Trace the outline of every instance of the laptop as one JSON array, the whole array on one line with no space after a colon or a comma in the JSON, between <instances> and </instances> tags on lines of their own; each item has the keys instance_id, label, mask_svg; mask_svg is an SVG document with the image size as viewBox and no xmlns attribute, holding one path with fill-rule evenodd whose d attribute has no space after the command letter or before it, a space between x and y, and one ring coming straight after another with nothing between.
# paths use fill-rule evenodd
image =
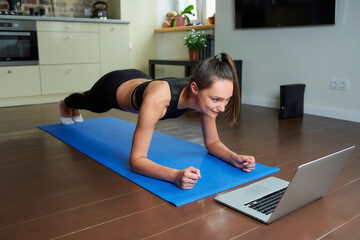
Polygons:
<instances>
[{"instance_id":1,"label":"laptop","mask_svg":"<svg viewBox=\"0 0 360 240\"><path fill-rule=\"evenodd\" d=\"M269 177L252 184L215 197L216 201L226 206L241 212L262 222L268 224L324 196L349 157L354 150L355 146L348 148L299 166L290 183L284 180L274 177Z\"/></svg>"}]
</instances>

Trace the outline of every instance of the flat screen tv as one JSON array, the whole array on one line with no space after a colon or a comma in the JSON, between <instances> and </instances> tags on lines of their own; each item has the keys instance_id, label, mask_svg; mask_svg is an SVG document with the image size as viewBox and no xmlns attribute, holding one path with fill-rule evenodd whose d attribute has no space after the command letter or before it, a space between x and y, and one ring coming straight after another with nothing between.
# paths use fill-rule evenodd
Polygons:
<instances>
[{"instance_id":1,"label":"flat screen tv","mask_svg":"<svg viewBox=\"0 0 360 240\"><path fill-rule=\"evenodd\" d=\"M279 27L295 26L318 25L324 25L335 24L335 18L336 0L235 0L235 28L239 29L242 28L256 28Z\"/></svg>"}]
</instances>

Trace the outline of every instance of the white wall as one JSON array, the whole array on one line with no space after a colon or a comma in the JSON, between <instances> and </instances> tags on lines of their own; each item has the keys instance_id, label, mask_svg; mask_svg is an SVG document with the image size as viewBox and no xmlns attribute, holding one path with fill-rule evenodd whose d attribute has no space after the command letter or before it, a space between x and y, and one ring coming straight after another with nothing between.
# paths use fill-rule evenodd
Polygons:
<instances>
[{"instance_id":1,"label":"white wall","mask_svg":"<svg viewBox=\"0 0 360 240\"><path fill-rule=\"evenodd\" d=\"M157 12L158 6L157 4L158 0L121 0L120 9L121 7L121 19L126 20L130 20L129 30L130 34L130 43L131 47L130 52L130 67L141 70L148 73L148 58L156 58L157 53L156 50L157 43L155 34L153 29L157 28Z\"/></svg>"},{"instance_id":2,"label":"white wall","mask_svg":"<svg viewBox=\"0 0 360 240\"><path fill-rule=\"evenodd\" d=\"M156 33L156 36L158 45L157 58L160 59L187 59L188 54L183 42L183 37L185 36L185 32L168 32L164 33ZM158 28L162 28L162 24L166 19L166 13L176 10L175 1L173 0L158 0ZM156 65L156 78L171 76L172 77L182 77L184 73L183 67L176 66L172 66Z\"/></svg>"},{"instance_id":3,"label":"white wall","mask_svg":"<svg viewBox=\"0 0 360 240\"><path fill-rule=\"evenodd\" d=\"M183 39L185 35L186 37L186 32L167 32L165 33L156 33L157 41L158 45L157 58L160 59L183 60L188 60L188 51L185 45ZM184 67L180 66L174 66L156 65L156 78L167 77L169 76L174 77L184 77ZM162 28L162 24L166 19L166 13L176 10L176 5L174 0L158 0L158 28Z\"/></svg>"},{"instance_id":4,"label":"white wall","mask_svg":"<svg viewBox=\"0 0 360 240\"><path fill-rule=\"evenodd\" d=\"M234 0L222 0L217 2L216 11L215 52L223 51L229 53L235 59L243 59L243 103L279 108L279 86L283 84L306 83L305 95L304 99L305 103L304 112L311 114L360 122L360 0L337 0L337 6L336 25L328 26L280 28L241 30L234 28ZM349 91L329 90L329 82L331 78L348 79L350 83Z\"/></svg>"},{"instance_id":5,"label":"white wall","mask_svg":"<svg viewBox=\"0 0 360 240\"><path fill-rule=\"evenodd\" d=\"M157 28L162 28L162 25L163 23L166 19L166 14L171 11L173 11L176 9L174 0L157 0Z\"/></svg>"}]
</instances>

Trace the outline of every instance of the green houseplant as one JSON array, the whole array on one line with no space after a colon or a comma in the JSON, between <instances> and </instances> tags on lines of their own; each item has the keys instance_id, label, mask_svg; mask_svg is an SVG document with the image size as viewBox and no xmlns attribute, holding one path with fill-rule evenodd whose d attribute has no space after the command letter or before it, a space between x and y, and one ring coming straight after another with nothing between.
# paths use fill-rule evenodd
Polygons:
<instances>
[{"instance_id":1,"label":"green houseplant","mask_svg":"<svg viewBox=\"0 0 360 240\"><path fill-rule=\"evenodd\" d=\"M171 24L172 27L179 26L185 26L185 20L187 23L188 26L190 24L190 20L188 16L185 14L189 14L195 16L195 14L191 11L194 10L194 6L192 5L190 5L186 7L182 12L178 14L172 19Z\"/></svg>"},{"instance_id":2,"label":"green houseplant","mask_svg":"<svg viewBox=\"0 0 360 240\"><path fill-rule=\"evenodd\" d=\"M203 48L207 47L207 35L203 30L201 31L197 31L193 29L187 31L188 36L186 37L184 37L185 43L185 44L189 50L190 58L190 60L198 60L199 58L199 53Z\"/></svg>"}]
</instances>

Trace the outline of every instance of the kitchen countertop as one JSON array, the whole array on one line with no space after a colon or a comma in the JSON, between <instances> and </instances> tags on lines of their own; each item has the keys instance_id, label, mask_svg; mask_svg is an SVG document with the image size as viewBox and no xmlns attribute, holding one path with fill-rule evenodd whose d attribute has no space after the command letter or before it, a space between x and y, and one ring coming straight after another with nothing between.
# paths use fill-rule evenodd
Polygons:
<instances>
[{"instance_id":1,"label":"kitchen countertop","mask_svg":"<svg viewBox=\"0 0 360 240\"><path fill-rule=\"evenodd\" d=\"M109 19L89 18L80 18L64 17L60 17L40 16L35 16L7 15L0 15L0 21L1 19L12 20L24 20L45 21L52 21L73 22L79 22L100 23L108 23L125 24L129 24L130 22L131 21L116 19Z\"/></svg>"}]
</instances>

